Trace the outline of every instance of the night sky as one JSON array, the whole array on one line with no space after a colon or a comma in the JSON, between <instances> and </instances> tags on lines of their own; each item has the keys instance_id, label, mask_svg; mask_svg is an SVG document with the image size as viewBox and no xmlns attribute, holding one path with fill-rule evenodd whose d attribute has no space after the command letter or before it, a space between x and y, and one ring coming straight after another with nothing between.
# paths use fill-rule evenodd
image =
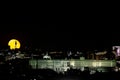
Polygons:
<instances>
[{"instance_id":1,"label":"night sky","mask_svg":"<svg viewBox=\"0 0 120 80\"><path fill-rule=\"evenodd\" d=\"M94 19L94 22L89 20L84 20L79 22L73 21L73 22L71 21L55 23L54 21L43 21L38 24L34 23L38 20L39 22L39 19L31 17L32 16L17 16L14 21L15 21L16 24L0 24L1 29L0 30L0 47L6 47L9 40L13 38L18 39L21 43L22 47L29 46L29 47L38 48L47 48L62 49L66 48L87 49L98 49L103 48L110 47L113 45L119 45L120 41L119 41L120 39L116 37L119 36L119 32L110 30L110 27L109 28L105 28L106 26L110 26L110 24L111 23L100 21L102 20L96 21ZM108 23L109 25L107 25Z\"/></svg>"}]
</instances>

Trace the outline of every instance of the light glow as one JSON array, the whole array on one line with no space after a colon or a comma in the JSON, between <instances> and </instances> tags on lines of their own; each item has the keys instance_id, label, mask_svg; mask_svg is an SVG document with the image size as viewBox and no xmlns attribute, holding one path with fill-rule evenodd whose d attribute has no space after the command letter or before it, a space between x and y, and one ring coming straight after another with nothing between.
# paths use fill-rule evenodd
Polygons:
<instances>
[{"instance_id":1,"label":"light glow","mask_svg":"<svg viewBox=\"0 0 120 80\"><path fill-rule=\"evenodd\" d=\"M21 46L19 41L15 39L11 39L8 43L8 47L9 45L11 50L15 49L19 49L20 47Z\"/></svg>"},{"instance_id":2,"label":"light glow","mask_svg":"<svg viewBox=\"0 0 120 80\"><path fill-rule=\"evenodd\" d=\"M71 66L75 66L75 62L73 61L71 61L70 64Z\"/></svg>"},{"instance_id":3,"label":"light glow","mask_svg":"<svg viewBox=\"0 0 120 80\"><path fill-rule=\"evenodd\" d=\"M94 67L101 67L102 63L101 65L101 62L93 62L92 65Z\"/></svg>"}]
</instances>

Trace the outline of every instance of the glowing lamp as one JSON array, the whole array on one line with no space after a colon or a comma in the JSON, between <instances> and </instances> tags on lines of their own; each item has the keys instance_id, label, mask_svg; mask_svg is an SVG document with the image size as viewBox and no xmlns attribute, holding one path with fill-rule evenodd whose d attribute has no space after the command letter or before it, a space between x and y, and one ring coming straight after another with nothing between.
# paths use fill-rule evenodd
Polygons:
<instances>
[{"instance_id":1,"label":"glowing lamp","mask_svg":"<svg viewBox=\"0 0 120 80\"><path fill-rule=\"evenodd\" d=\"M20 42L19 41L15 39L11 39L8 43L8 47L9 45L11 50L14 49L19 49L20 47Z\"/></svg>"}]
</instances>

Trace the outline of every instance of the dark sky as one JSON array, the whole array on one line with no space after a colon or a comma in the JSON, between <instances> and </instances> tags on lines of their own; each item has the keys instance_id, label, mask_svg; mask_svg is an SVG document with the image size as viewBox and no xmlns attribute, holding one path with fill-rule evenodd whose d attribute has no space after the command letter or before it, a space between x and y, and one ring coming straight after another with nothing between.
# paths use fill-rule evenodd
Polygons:
<instances>
[{"instance_id":1,"label":"dark sky","mask_svg":"<svg viewBox=\"0 0 120 80\"><path fill-rule=\"evenodd\" d=\"M120 42L119 33L120 35L119 31L115 31L118 29L111 28L116 25L108 21L106 21L106 18L96 17L98 18L97 20L95 16L93 20L92 17L86 17L79 20L79 19L68 17L67 19L65 18L61 19L57 20L59 19L54 20L54 18L39 17L33 16L35 17L29 16L17 16L15 17L8 19L6 23L10 23L8 24L0 24L0 47L7 46L8 41L13 38L14 38L18 39L21 43L22 47L27 46L47 48L56 48L54 49L61 48L75 48L82 49L101 48L110 47L113 45L119 45ZM14 22L16 24L11 24ZM35 24L38 23L39 21L39 24Z\"/></svg>"},{"instance_id":2,"label":"dark sky","mask_svg":"<svg viewBox=\"0 0 120 80\"><path fill-rule=\"evenodd\" d=\"M1 18L0 31L0 46L6 46L6 45L11 38L16 38L20 40L22 46L30 46L37 47L35 46L42 47L48 47L60 48L58 47L66 48L70 47L77 48L85 48L83 49L90 48L100 48L107 47L113 45L119 45L120 43L120 39L119 37L120 33L120 29L115 27L119 27L119 15L117 11L119 11L120 10L115 10L116 8L111 7L109 8L108 6L104 7L103 5L97 5L99 4L93 5L81 5L79 8L76 4L76 6L68 6L62 8L64 9L58 9L54 5L52 9L50 6L45 8L45 6L38 7L33 8L33 5L30 9L31 3L30 6L24 7L24 9L18 8L12 10L12 8L8 7L6 8L11 8L8 10L3 8L4 10L1 15L0 20Z\"/></svg>"},{"instance_id":3,"label":"dark sky","mask_svg":"<svg viewBox=\"0 0 120 80\"><path fill-rule=\"evenodd\" d=\"M32 47L49 48L59 49L58 48L62 49L63 48L71 48L84 49L88 49L109 47L112 45L111 40L112 42L112 37L113 37L109 31L103 30L103 28L97 27L93 29L94 28L89 28L79 24L49 24L45 23L47 24L5 24L0 26L4 27L3 30L0 31L0 47L7 46L8 41L13 38L18 39L21 43L22 47L28 46ZM8 29L5 30L5 26L7 28L6 26L12 26L12 28ZM77 26L79 27L74 27Z\"/></svg>"}]
</instances>

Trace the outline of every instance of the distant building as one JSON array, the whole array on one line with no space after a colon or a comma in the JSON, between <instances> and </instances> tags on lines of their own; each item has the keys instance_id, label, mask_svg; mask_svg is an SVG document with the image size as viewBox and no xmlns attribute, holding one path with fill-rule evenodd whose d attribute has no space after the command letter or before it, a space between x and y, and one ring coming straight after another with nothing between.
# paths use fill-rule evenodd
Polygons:
<instances>
[{"instance_id":1,"label":"distant building","mask_svg":"<svg viewBox=\"0 0 120 80\"><path fill-rule=\"evenodd\" d=\"M46 68L51 69L52 69L57 72L64 72L70 69L71 68L75 69L79 69L83 70L83 68L87 68L85 67L92 68L97 68L95 69L100 68L115 67L116 67L116 61L114 60L84 60L76 59L62 60L64 59L60 60L39 60L31 59L29 62L29 63L32 67L34 69L48 69Z\"/></svg>"}]
</instances>

